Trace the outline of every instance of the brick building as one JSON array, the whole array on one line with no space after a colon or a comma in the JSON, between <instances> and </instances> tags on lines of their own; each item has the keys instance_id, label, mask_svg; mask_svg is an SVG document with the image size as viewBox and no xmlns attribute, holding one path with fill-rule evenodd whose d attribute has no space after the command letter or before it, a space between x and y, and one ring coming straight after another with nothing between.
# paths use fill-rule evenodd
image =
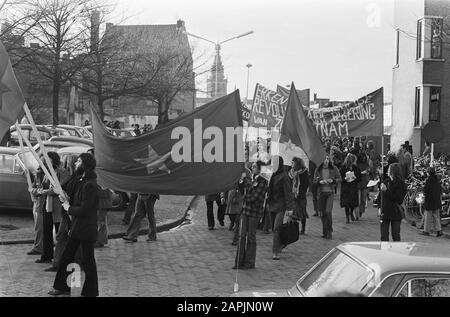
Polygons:
<instances>
[{"instance_id":1,"label":"brick building","mask_svg":"<svg viewBox=\"0 0 450 317\"><path fill-rule=\"evenodd\" d=\"M394 25L396 34L395 49L395 58L393 70L393 94L391 148L396 151L407 139L413 147L413 154L423 153L424 145L423 128L429 121L438 121L444 126L445 138L435 146L436 153L443 152L450 152L450 110L448 106L450 99L450 49L448 42L449 27L447 18L450 14L450 2L446 0L395 0Z\"/></svg>"}]
</instances>

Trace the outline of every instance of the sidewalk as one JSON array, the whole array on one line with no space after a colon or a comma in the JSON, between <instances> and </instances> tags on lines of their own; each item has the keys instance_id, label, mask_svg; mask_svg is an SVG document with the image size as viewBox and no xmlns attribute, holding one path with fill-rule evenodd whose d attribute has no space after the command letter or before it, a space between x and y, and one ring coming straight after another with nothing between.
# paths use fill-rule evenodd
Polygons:
<instances>
[{"instance_id":1,"label":"sidewalk","mask_svg":"<svg viewBox=\"0 0 450 317\"><path fill-rule=\"evenodd\" d=\"M333 247L343 242L370 241L379 241L380 235L376 208L369 207L361 220L350 224L345 224L345 213L339 206L339 200L335 198L333 213L333 240L325 240L321 238L321 220L317 217L309 217L305 236L300 236L300 240L286 248L281 255L281 261L272 261L272 234L257 233L257 247L256 268L252 270L237 271L233 269L236 247L231 245L232 233L227 229L229 221L227 217L223 228L219 226L214 230L208 230L206 216L206 207L203 199L199 198L195 200L187 221L184 225L159 234L157 242L147 242L142 238L136 243L128 243L120 239L110 240L107 247L95 251L98 270L100 296L176 296L187 297L226 296L232 294L237 274L240 291L270 289L284 289L293 287L297 280ZM29 246L23 245L0 246L0 296L47 296L47 292L51 287L55 274L43 271L47 265L34 263L35 257L26 255ZM449 248L449 239L423 236L414 228L403 222L401 232L402 241L415 242L426 242ZM308 209L310 216L312 203L308 198Z\"/></svg>"},{"instance_id":2,"label":"sidewalk","mask_svg":"<svg viewBox=\"0 0 450 317\"><path fill-rule=\"evenodd\" d=\"M184 219L187 210L191 204L195 197L191 196L176 196L162 195L155 205L155 216L157 224L157 228L158 232L165 231L180 224ZM10 230L0 230L0 245L15 244L32 244L34 240L34 222L32 216L23 215L20 217L0 216L2 228ZM110 211L108 214L108 234L111 239L117 238L123 236L128 226L121 223L124 215L124 211ZM148 223L146 218L142 223L140 234L144 234L148 233Z\"/></svg>"}]
</instances>

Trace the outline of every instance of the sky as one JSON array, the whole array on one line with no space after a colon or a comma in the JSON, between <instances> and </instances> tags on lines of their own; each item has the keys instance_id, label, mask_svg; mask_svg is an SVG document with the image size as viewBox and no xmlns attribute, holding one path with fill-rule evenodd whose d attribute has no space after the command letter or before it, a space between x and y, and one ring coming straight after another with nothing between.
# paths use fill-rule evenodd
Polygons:
<instances>
[{"instance_id":1,"label":"sky","mask_svg":"<svg viewBox=\"0 0 450 317\"><path fill-rule=\"evenodd\" d=\"M354 100L379 88L384 87L385 102L391 102L392 68L394 64L393 0L212 0L116 0L116 9L129 18L124 24L175 24L178 19L184 19L187 31L215 42L225 40L252 30L256 33L225 43L222 47L221 53L228 82L228 92L233 91L235 87L240 90L241 99L245 99L247 92L248 63L253 64L250 69L248 97L252 99L256 83L275 90L278 83L285 86L293 82L298 89L311 88L311 99L316 92L319 98L329 98L333 100ZM214 44L193 38L189 38L194 54L194 60L197 65L213 65ZM197 89L206 91L206 73L197 78Z\"/></svg>"}]
</instances>

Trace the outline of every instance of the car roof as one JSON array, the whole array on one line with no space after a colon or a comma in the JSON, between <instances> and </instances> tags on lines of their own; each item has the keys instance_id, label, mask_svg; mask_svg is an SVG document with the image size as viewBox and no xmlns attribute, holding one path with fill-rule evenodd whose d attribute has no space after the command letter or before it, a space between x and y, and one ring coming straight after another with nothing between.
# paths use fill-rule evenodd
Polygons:
<instances>
[{"instance_id":1,"label":"car roof","mask_svg":"<svg viewBox=\"0 0 450 317\"><path fill-rule=\"evenodd\" d=\"M58 154L77 154L86 153L89 148L81 146L72 146L70 147L65 147L58 150L57 151Z\"/></svg>"},{"instance_id":2,"label":"car roof","mask_svg":"<svg viewBox=\"0 0 450 317\"><path fill-rule=\"evenodd\" d=\"M438 244L432 244L412 242L353 242L339 245L337 248L371 267L379 269L382 275L385 276L395 273L420 272L450 273L450 249Z\"/></svg>"},{"instance_id":3,"label":"car roof","mask_svg":"<svg viewBox=\"0 0 450 317\"><path fill-rule=\"evenodd\" d=\"M70 136L55 136L51 138L47 141L61 141L77 143L83 143L93 147L94 145L92 140L88 139Z\"/></svg>"},{"instance_id":4,"label":"car roof","mask_svg":"<svg viewBox=\"0 0 450 317\"><path fill-rule=\"evenodd\" d=\"M1 146L0 148L0 152L1 154L5 154L16 155L16 154L21 152L21 149L18 147L5 147ZM25 151L27 151L26 149Z\"/></svg>"},{"instance_id":5,"label":"car roof","mask_svg":"<svg viewBox=\"0 0 450 317\"><path fill-rule=\"evenodd\" d=\"M50 129L46 126L40 125L36 125L36 127L38 130L45 131L50 131ZM19 127L22 129L32 129L32 128L31 124L19 124ZM10 130L13 131L16 129L16 126L14 125L10 127Z\"/></svg>"},{"instance_id":6,"label":"car roof","mask_svg":"<svg viewBox=\"0 0 450 317\"><path fill-rule=\"evenodd\" d=\"M61 124L56 127L65 128L67 128L78 129L82 127L71 125L67 125Z\"/></svg>"}]
</instances>

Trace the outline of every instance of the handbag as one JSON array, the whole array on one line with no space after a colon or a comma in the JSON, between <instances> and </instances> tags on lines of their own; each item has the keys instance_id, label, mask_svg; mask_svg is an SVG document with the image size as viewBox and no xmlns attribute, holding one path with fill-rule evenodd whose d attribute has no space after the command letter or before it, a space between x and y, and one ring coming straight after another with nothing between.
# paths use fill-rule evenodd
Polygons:
<instances>
[{"instance_id":1,"label":"handbag","mask_svg":"<svg viewBox=\"0 0 450 317\"><path fill-rule=\"evenodd\" d=\"M289 222L282 224L279 231L280 240L282 245L286 246L299 240L299 223L296 221L289 221Z\"/></svg>"}]
</instances>

